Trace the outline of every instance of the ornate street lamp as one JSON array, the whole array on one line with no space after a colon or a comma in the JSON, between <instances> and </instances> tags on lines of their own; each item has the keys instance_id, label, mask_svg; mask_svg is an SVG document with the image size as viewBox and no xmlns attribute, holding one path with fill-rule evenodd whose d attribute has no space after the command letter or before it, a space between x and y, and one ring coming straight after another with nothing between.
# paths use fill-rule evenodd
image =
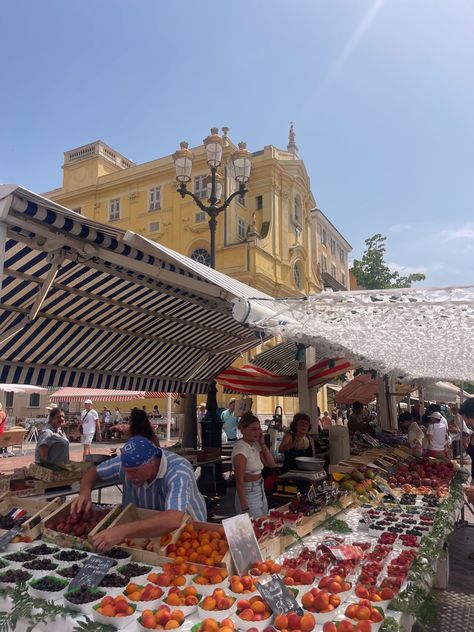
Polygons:
<instances>
[{"instance_id":1,"label":"ornate street lamp","mask_svg":"<svg viewBox=\"0 0 474 632\"><path fill-rule=\"evenodd\" d=\"M178 191L183 198L187 195L191 197L199 208L209 216L210 239L210 267L215 268L215 237L218 215L227 208L232 200L238 196L244 197L247 191L246 186L250 176L251 166L251 156L246 148L246 144L241 141L238 145L239 149L231 156L233 174L239 188L220 204L222 193L221 177L217 171L222 162L223 144L223 138L219 136L217 128L211 128L211 133L203 142L206 149L207 163L210 168L210 173L207 184L207 193L209 205L205 205L196 195L187 189L187 184L191 179L193 156L188 147L188 143L180 142L180 149L173 155L176 171L176 178L179 183Z\"/></svg>"}]
</instances>

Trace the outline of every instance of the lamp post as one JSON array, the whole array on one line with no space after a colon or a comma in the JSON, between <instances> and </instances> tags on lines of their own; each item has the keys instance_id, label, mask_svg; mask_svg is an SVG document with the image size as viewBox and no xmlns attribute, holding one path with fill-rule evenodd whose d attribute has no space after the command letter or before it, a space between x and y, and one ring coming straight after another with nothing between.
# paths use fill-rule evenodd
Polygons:
<instances>
[{"instance_id":1,"label":"lamp post","mask_svg":"<svg viewBox=\"0 0 474 632\"><path fill-rule=\"evenodd\" d=\"M217 170L222 165L223 143L223 138L219 136L217 128L211 128L211 134L203 141L206 151L208 164L210 171L207 181L206 193L209 204L204 204L199 197L187 189L187 185L191 180L193 157L187 142L180 142L180 148L173 156L176 172L176 178L179 184L178 191L183 199L187 196L191 197L199 209L207 214L210 233L210 267L215 269L217 219L220 213L227 209L234 198L238 196L242 197L247 193L246 184L250 178L251 164L251 157L246 148L246 144L241 141L238 145L238 150L231 155L231 163L234 177L238 185L238 189L221 202L222 190L221 177ZM216 382L212 381L207 392L206 413L201 422L202 447L221 447L222 422L217 418L217 393ZM226 485L222 475L222 467L219 462L212 471L210 466L201 467L200 488L204 491L216 491L221 494L225 494Z\"/></svg>"},{"instance_id":2,"label":"lamp post","mask_svg":"<svg viewBox=\"0 0 474 632\"><path fill-rule=\"evenodd\" d=\"M251 166L251 158L244 142L238 144L239 148L231 157L234 178L238 184L238 189L221 203L222 191L221 177L218 173L218 169L222 162L223 144L223 138L219 136L217 128L211 128L211 134L203 141L207 155L207 163L210 169L207 185L207 193L209 205L205 205L197 195L187 189L187 184L191 179L193 155L188 148L188 142L180 142L180 148L173 156L176 172L176 178L179 183L178 191L182 197L190 196L201 210L209 216L210 242L210 267L215 269L215 259L216 249L215 238L218 215L226 209L237 195L243 197L247 191L246 186L250 176Z\"/></svg>"}]
</instances>

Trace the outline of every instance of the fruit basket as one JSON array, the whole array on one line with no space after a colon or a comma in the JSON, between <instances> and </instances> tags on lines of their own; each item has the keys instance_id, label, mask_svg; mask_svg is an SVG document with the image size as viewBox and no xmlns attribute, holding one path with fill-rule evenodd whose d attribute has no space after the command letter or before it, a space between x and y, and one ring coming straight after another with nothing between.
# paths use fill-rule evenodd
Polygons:
<instances>
[{"instance_id":1,"label":"fruit basket","mask_svg":"<svg viewBox=\"0 0 474 632\"><path fill-rule=\"evenodd\" d=\"M97 604L92 607L92 616L94 621L103 625L110 625L118 629L122 629L132 622L135 618L137 609L135 605L131 603L123 596L115 596L107 595Z\"/></svg>"},{"instance_id":2,"label":"fruit basket","mask_svg":"<svg viewBox=\"0 0 474 632\"><path fill-rule=\"evenodd\" d=\"M223 589L215 589L212 595L207 595L199 602L197 607L199 620L203 620L208 617L212 617L217 621L222 621L222 620L233 616L237 606L237 600L234 598L227 595Z\"/></svg>"},{"instance_id":3,"label":"fruit basket","mask_svg":"<svg viewBox=\"0 0 474 632\"><path fill-rule=\"evenodd\" d=\"M237 601L235 619L239 630L255 630L262 632L271 625L273 613L267 604L260 595L251 596L249 600L245 599L241 599Z\"/></svg>"},{"instance_id":4,"label":"fruit basket","mask_svg":"<svg viewBox=\"0 0 474 632\"><path fill-rule=\"evenodd\" d=\"M193 577L190 584L200 593L205 596L212 595L215 589L225 590L228 584L228 574L226 569L215 567L204 567L199 574Z\"/></svg>"},{"instance_id":5,"label":"fruit basket","mask_svg":"<svg viewBox=\"0 0 474 632\"><path fill-rule=\"evenodd\" d=\"M233 564L224 530L222 525L195 521L189 521L172 534L171 541L161 549L162 555L166 556L167 561L176 562L188 562L203 566L212 566L226 568L229 573L233 571ZM189 543L188 549L183 545Z\"/></svg>"},{"instance_id":6,"label":"fruit basket","mask_svg":"<svg viewBox=\"0 0 474 632\"><path fill-rule=\"evenodd\" d=\"M33 578L42 578L46 574L51 574L55 572L60 566L49 558L45 557L46 558L37 557L36 559L24 563L21 569L25 570L32 575Z\"/></svg>"},{"instance_id":7,"label":"fruit basket","mask_svg":"<svg viewBox=\"0 0 474 632\"><path fill-rule=\"evenodd\" d=\"M68 586L68 581L51 575L47 575L32 580L28 582L28 591L31 596L47 600L52 600L54 601L63 596L67 590Z\"/></svg>"},{"instance_id":8,"label":"fruit basket","mask_svg":"<svg viewBox=\"0 0 474 632\"><path fill-rule=\"evenodd\" d=\"M152 584L140 585L132 582L128 584L123 592L124 596L141 611L156 608L160 603L163 592L159 587Z\"/></svg>"},{"instance_id":9,"label":"fruit basket","mask_svg":"<svg viewBox=\"0 0 474 632\"><path fill-rule=\"evenodd\" d=\"M106 591L99 589L83 586L67 591L64 595L64 601L67 606L72 609L82 613L88 616L92 615L93 611L93 606L99 603L102 598L106 596Z\"/></svg>"},{"instance_id":10,"label":"fruit basket","mask_svg":"<svg viewBox=\"0 0 474 632\"><path fill-rule=\"evenodd\" d=\"M191 586L188 586L181 590L176 587L172 587L168 590L167 594L163 596L162 600L165 605L173 608L177 608L182 611L185 617L187 617L197 611L197 605L203 596L197 592L195 588Z\"/></svg>"},{"instance_id":11,"label":"fruit basket","mask_svg":"<svg viewBox=\"0 0 474 632\"><path fill-rule=\"evenodd\" d=\"M121 512L121 506L101 505L94 504L92 507L92 514L89 516L72 516L70 512L72 500L61 506L41 522L42 538L46 541L52 542L63 548L70 548L81 549L91 551L92 547L90 539L101 530L108 527L115 517Z\"/></svg>"},{"instance_id":12,"label":"fruit basket","mask_svg":"<svg viewBox=\"0 0 474 632\"><path fill-rule=\"evenodd\" d=\"M184 616L180 609L171 610L167 605L163 605L155 610L147 610L141 613L141 614L137 621L137 629L143 632L148 632L148 630L153 629L167 630L180 629L184 621Z\"/></svg>"}]
</instances>

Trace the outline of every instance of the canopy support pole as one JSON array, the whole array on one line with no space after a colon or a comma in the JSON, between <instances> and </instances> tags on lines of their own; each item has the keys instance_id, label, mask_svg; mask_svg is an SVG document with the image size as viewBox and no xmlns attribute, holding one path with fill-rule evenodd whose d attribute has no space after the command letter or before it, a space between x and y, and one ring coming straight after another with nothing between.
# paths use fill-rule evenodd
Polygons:
<instances>
[{"instance_id":1,"label":"canopy support pole","mask_svg":"<svg viewBox=\"0 0 474 632\"><path fill-rule=\"evenodd\" d=\"M171 415L172 409L172 393L168 393L167 396L167 408L166 419L167 425L166 438L167 442L170 442L171 438L171 427L172 419Z\"/></svg>"}]
</instances>

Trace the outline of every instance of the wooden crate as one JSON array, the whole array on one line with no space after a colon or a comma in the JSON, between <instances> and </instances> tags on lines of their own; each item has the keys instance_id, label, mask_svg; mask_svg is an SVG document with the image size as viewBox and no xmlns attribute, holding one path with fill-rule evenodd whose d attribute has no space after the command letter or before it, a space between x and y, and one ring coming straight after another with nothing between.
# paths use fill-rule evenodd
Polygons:
<instances>
[{"instance_id":1,"label":"wooden crate","mask_svg":"<svg viewBox=\"0 0 474 632\"><path fill-rule=\"evenodd\" d=\"M42 538L47 541L55 543L64 548L73 548L91 551L93 548L91 542L91 538L103 529L110 527L115 518L121 513L121 505L114 506L93 504L93 508L109 508L109 512L94 528L85 538L76 536L71 534L65 534L52 530L49 526L51 523L69 515L72 502L72 500L61 506L54 512L42 520L41 525Z\"/></svg>"},{"instance_id":2,"label":"wooden crate","mask_svg":"<svg viewBox=\"0 0 474 632\"><path fill-rule=\"evenodd\" d=\"M41 535L41 520L45 518L56 510L63 500L54 498L52 501L42 501L15 496L9 493L1 495L0 502L0 514L4 515L14 508L20 508L26 510L30 517L22 525L22 536L30 537L33 541ZM0 536L7 532L0 528Z\"/></svg>"},{"instance_id":3,"label":"wooden crate","mask_svg":"<svg viewBox=\"0 0 474 632\"><path fill-rule=\"evenodd\" d=\"M31 497L44 494L45 490L45 485L42 481L32 478L27 478L21 479L13 477L9 479L9 491L14 495L20 497Z\"/></svg>"},{"instance_id":4,"label":"wooden crate","mask_svg":"<svg viewBox=\"0 0 474 632\"><path fill-rule=\"evenodd\" d=\"M28 470L29 476L46 482L58 482L62 483L81 480L86 471L93 465L89 462L72 462L68 465L72 466L72 471L54 471L48 468L43 467L35 463L30 464Z\"/></svg>"}]
</instances>

